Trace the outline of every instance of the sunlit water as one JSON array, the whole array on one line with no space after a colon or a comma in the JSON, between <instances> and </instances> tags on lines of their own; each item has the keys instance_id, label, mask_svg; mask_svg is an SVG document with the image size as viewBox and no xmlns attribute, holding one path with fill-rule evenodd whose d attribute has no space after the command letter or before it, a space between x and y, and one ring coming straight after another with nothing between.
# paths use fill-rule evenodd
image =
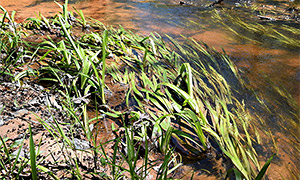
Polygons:
<instances>
[{"instance_id":1,"label":"sunlit water","mask_svg":"<svg viewBox=\"0 0 300 180\"><path fill-rule=\"evenodd\" d=\"M269 84L259 80L263 74L270 78L275 84L280 85L288 91L296 100L300 105L300 55L299 50L283 48L281 44L276 44L271 46L261 45L255 43L242 41L233 34L223 29L211 19L211 14L212 8L205 7L214 1L201 0L187 1L189 4L183 6L179 5L179 0L82 0L77 1L70 1L69 10L72 6L78 9L82 9L85 15L99 20L107 25L111 25L116 27L120 24L124 27L142 35L148 35L152 32L157 32L161 34L168 34L180 40L180 34L204 42L220 51L223 49L230 55L238 67L246 72L252 86L259 91L263 92L266 98L277 100L278 97L268 90ZM275 107L277 112L282 114L284 121L278 122L280 119L272 115L265 115L265 126L263 131L268 131L272 134L262 136L271 140L276 146L275 148L259 150L260 154L265 158L277 151L278 155L270 169L269 179L281 179L280 175L288 179L292 178L291 174L300 174L300 143L298 137L300 133L299 119L291 119L288 113L283 113L290 110L285 104L280 104ZM18 2L11 0L1 0L0 5L4 6L9 11L13 10L17 11L17 20L22 21L28 17L34 17L39 11L45 16L56 14L60 9L55 3L50 0L22 0L22 2ZM235 1L226 1L225 7L234 6ZM241 13L240 15L243 19L248 13ZM299 115L299 110L295 110L294 113Z\"/></svg>"}]
</instances>

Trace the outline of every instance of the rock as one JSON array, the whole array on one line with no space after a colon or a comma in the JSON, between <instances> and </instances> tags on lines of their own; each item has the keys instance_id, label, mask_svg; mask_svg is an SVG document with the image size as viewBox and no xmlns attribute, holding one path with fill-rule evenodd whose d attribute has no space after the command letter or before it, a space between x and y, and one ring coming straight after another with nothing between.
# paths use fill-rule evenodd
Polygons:
<instances>
[{"instance_id":1,"label":"rock","mask_svg":"<svg viewBox=\"0 0 300 180\"><path fill-rule=\"evenodd\" d=\"M30 100L28 104L32 106L35 106L40 104L38 98L32 98L34 99Z\"/></svg>"},{"instance_id":2,"label":"rock","mask_svg":"<svg viewBox=\"0 0 300 180\"><path fill-rule=\"evenodd\" d=\"M161 164L157 166L152 167L154 168L152 169L158 172L159 172L159 170L162 164Z\"/></svg>"},{"instance_id":3,"label":"rock","mask_svg":"<svg viewBox=\"0 0 300 180\"><path fill-rule=\"evenodd\" d=\"M88 141L82 140L75 138L74 139L72 143L74 144L75 148L75 149L80 150L86 150L90 148L90 143Z\"/></svg>"},{"instance_id":4,"label":"rock","mask_svg":"<svg viewBox=\"0 0 300 180\"><path fill-rule=\"evenodd\" d=\"M1 127L4 123L4 121L1 115L0 118L0 125Z\"/></svg>"},{"instance_id":5,"label":"rock","mask_svg":"<svg viewBox=\"0 0 300 180\"><path fill-rule=\"evenodd\" d=\"M62 110L62 107L57 103L55 95L52 95L52 96L48 98L51 106L57 108L58 110Z\"/></svg>"},{"instance_id":6,"label":"rock","mask_svg":"<svg viewBox=\"0 0 300 180\"><path fill-rule=\"evenodd\" d=\"M14 115L12 116L19 117L24 116L24 115L28 114L29 111L26 109L21 109L16 112L10 114Z\"/></svg>"},{"instance_id":7,"label":"rock","mask_svg":"<svg viewBox=\"0 0 300 180\"><path fill-rule=\"evenodd\" d=\"M21 157L25 158L25 152L23 147L20 152L19 157ZM19 151L19 149L15 150L12 154L13 156L17 156ZM29 156L28 154L27 157Z\"/></svg>"},{"instance_id":8,"label":"rock","mask_svg":"<svg viewBox=\"0 0 300 180\"><path fill-rule=\"evenodd\" d=\"M109 89L104 88L104 93L106 98L109 98L113 96L112 90L111 92Z\"/></svg>"},{"instance_id":9,"label":"rock","mask_svg":"<svg viewBox=\"0 0 300 180\"><path fill-rule=\"evenodd\" d=\"M5 107L5 105L0 102L0 116L3 111Z\"/></svg>"},{"instance_id":10,"label":"rock","mask_svg":"<svg viewBox=\"0 0 300 180\"><path fill-rule=\"evenodd\" d=\"M90 100L88 98L86 98L92 94L89 93L85 95L86 96L76 98L74 97L73 96L72 100L75 104L79 104L83 103L88 104Z\"/></svg>"}]
</instances>

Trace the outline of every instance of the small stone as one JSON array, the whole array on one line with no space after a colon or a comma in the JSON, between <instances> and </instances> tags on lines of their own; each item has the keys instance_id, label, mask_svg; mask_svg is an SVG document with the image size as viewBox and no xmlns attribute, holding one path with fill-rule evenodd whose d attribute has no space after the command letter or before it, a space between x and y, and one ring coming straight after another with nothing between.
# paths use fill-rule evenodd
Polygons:
<instances>
[{"instance_id":1,"label":"small stone","mask_svg":"<svg viewBox=\"0 0 300 180\"><path fill-rule=\"evenodd\" d=\"M0 126L4 125L4 122L3 118L0 117Z\"/></svg>"},{"instance_id":2,"label":"small stone","mask_svg":"<svg viewBox=\"0 0 300 180\"><path fill-rule=\"evenodd\" d=\"M26 109L21 109L16 112L12 113L12 115L19 117L23 116L24 114L28 114L28 110Z\"/></svg>"},{"instance_id":3,"label":"small stone","mask_svg":"<svg viewBox=\"0 0 300 180\"><path fill-rule=\"evenodd\" d=\"M162 165L157 165L159 166L154 166L153 169L154 170L158 172L161 166Z\"/></svg>"},{"instance_id":4,"label":"small stone","mask_svg":"<svg viewBox=\"0 0 300 180\"><path fill-rule=\"evenodd\" d=\"M32 106L39 105L39 102L37 98L33 98L35 99L30 100L28 104Z\"/></svg>"},{"instance_id":5,"label":"small stone","mask_svg":"<svg viewBox=\"0 0 300 180\"><path fill-rule=\"evenodd\" d=\"M25 153L23 148L22 148L19 155L21 157L25 157ZM19 151L19 149L15 150L12 154L12 155L17 156L17 155Z\"/></svg>"},{"instance_id":6,"label":"small stone","mask_svg":"<svg viewBox=\"0 0 300 180\"><path fill-rule=\"evenodd\" d=\"M89 142L84 140L79 140L81 139L74 138L73 143L75 147L75 149L80 150L85 150L90 148Z\"/></svg>"}]
</instances>

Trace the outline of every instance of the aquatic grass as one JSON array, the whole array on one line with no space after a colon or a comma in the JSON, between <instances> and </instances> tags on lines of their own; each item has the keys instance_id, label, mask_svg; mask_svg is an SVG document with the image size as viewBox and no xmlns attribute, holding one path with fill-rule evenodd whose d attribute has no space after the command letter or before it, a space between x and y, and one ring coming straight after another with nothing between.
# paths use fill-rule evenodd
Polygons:
<instances>
[{"instance_id":1,"label":"aquatic grass","mask_svg":"<svg viewBox=\"0 0 300 180\"><path fill-rule=\"evenodd\" d=\"M45 29L50 30L51 28L50 21L42 15L40 13L39 16L36 18L28 18L25 20L24 27L26 27L28 29L34 30L32 29L38 30L36 29L41 30Z\"/></svg>"},{"instance_id":2,"label":"aquatic grass","mask_svg":"<svg viewBox=\"0 0 300 180\"><path fill-rule=\"evenodd\" d=\"M210 145L211 139L217 143L222 151L233 164L235 174L246 179L251 179L255 177L259 168L256 157L256 153L250 136L248 115L243 104L233 96L239 89L231 91L237 87L243 87L238 72L228 57L212 50L205 45L188 39L184 45L167 36L170 43L165 43L159 35L153 35L149 37L140 37L123 29L106 29L102 32L102 36L97 33L88 34L83 38L76 38L72 33L72 29L69 25L69 13L65 4L63 8L63 14L56 17L55 21L60 27L63 32L63 39L57 43L50 39L46 40L40 48L48 51L41 57L49 63L36 72L41 80L53 81L63 98L62 107L73 121L64 123L72 125L69 134L64 131L61 124L56 120L50 125L41 121L44 126L57 141L61 139L66 146L73 150L72 138L76 132L74 127L76 123L89 141L95 141L92 136L90 128L90 122L101 119L89 119L87 115L87 109L89 105L98 106L100 114L118 118L122 117L124 122L125 134L116 140L112 160L106 153L102 144L96 147L91 147L91 151L94 152L94 161L100 160L103 165L108 165L114 173L112 178L126 177L126 171L131 178L144 179L152 165L148 164L149 147L150 141L157 142L157 147L164 155L164 159L157 175L157 179L167 179L168 175L181 165L176 159L176 147L169 140L174 138L189 151L197 155L206 153ZM107 103L105 99L105 82L107 74L111 74L116 83L125 83L129 85L125 100L127 105L131 110L127 112L119 112L103 106ZM82 178L78 160L69 156L65 158L71 163L71 173L78 178ZM107 58L109 54L122 62L120 67L109 65ZM136 169L138 155L144 156L143 167ZM92 104L87 104L91 94L98 96ZM123 153L119 147L125 146L127 153ZM128 169L123 168L124 163L128 165ZM125 143L121 143L121 138L125 139ZM117 156L122 158L118 163ZM228 107L234 103L233 109ZM146 151L141 155L142 149ZM97 104L99 99L101 106Z\"/></svg>"},{"instance_id":3,"label":"aquatic grass","mask_svg":"<svg viewBox=\"0 0 300 180\"><path fill-rule=\"evenodd\" d=\"M173 117L175 115L176 115L176 111L171 103L166 98L161 96L159 92L156 91L158 85L155 87L153 87L153 84L150 79L144 77L143 84L144 84L144 88L148 89L141 89L143 90L141 91L146 93L146 98L150 100L157 107L164 112L169 114L169 115L164 116L163 114L162 118L157 118L162 120L154 120L155 124L155 131L160 131L161 133L161 129L160 125L162 126L164 130L166 130L170 128L170 124L166 126L160 123L163 119L172 116L168 113L174 113ZM192 99L187 93L182 90L171 84L161 84L164 85L169 86L179 93L179 95L181 95L186 98L186 104L188 104L191 100L190 105L190 106L194 108L192 109L198 113L199 113L199 109L196 103L192 101L191 102ZM199 122L197 118L191 118L191 120L193 119L196 121L188 121L197 124L196 126L198 137L202 139L201 140L204 145L203 144L205 150L206 148L206 141L201 128ZM173 131L174 135L176 134L182 136L182 135L189 139L195 143L198 144L193 139L193 137L183 132L179 131ZM185 116L184 113L189 111L183 111L177 114L179 116L185 117L189 119L188 116L192 114L188 113ZM139 97L143 97L143 94L134 87L133 90ZM152 92L146 86L148 83L153 89L156 93ZM160 140L162 147L162 149L165 149L165 143L161 140ZM190 67L185 64L181 67ZM182 74L183 72L185 70L182 70ZM172 95L169 92L170 96ZM172 99L174 98L169 97ZM176 110L179 111L181 110Z\"/></svg>"},{"instance_id":4,"label":"aquatic grass","mask_svg":"<svg viewBox=\"0 0 300 180\"><path fill-rule=\"evenodd\" d=\"M263 179L264 176L272 160L276 154L273 154L267 161L262 168L256 177L255 180L259 180Z\"/></svg>"},{"instance_id":5,"label":"aquatic grass","mask_svg":"<svg viewBox=\"0 0 300 180\"><path fill-rule=\"evenodd\" d=\"M133 129L134 127L135 126L129 127L128 127L124 124L125 129L126 149L126 156L122 155L125 159L129 167L128 171L130 172L131 176L131 178L144 179L146 178L149 173L148 170L149 170L156 165L159 165L155 162L151 162L153 163L149 164L150 162L148 159L148 152L150 147L148 145L148 137L147 133L148 125L144 123L141 133L135 133L137 132ZM174 150L166 146L170 140L170 133L167 133L169 134L161 138L165 143L165 158L160 166L159 172L156 177L156 179L166 179L169 174L174 170L181 166L181 163L178 163L178 161L174 155ZM136 164L138 159L138 155L141 150L142 147L144 149L144 153L142 154L143 158L143 165L137 169L136 168ZM131 143L135 143L136 139L139 143L139 141L145 142L144 147L141 146L141 144L138 144L138 148L133 148L137 145ZM174 168L170 169L170 164L174 164ZM134 116L131 118L141 118L139 117L134 117ZM173 132L171 128L169 132ZM136 115L140 116L138 112Z\"/></svg>"},{"instance_id":6,"label":"aquatic grass","mask_svg":"<svg viewBox=\"0 0 300 180\"><path fill-rule=\"evenodd\" d=\"M2 29L5 23L6 25L5 20L7 19L10 26L9 25L9 29L14 33L17 33L17 29L16 24L14 20L14 17L16 13L16 11L12 11L11 15L9 17L9 14L4 7L0 6L0 9L4 12L1 22L1 27Z\"/></svg>"},{"instance_id":7,"label":"aquatic grass","mask_svg":"<svg viewBox=\"0 0 300 180\"><path fill-rule=\"evenodd\" d=\"M102 46L102 80L101 93L102 103L105 104L106 104L104 89L105 80L106 66L106 60L107 52L106 48L107 48L108 35L108 31L106 30L104 30L103 35L102 41L103 39Z\"/></svg>"},{"instance_id":8,"label":"aquatic grass","mask_svg":"<svg viewBox=\"0 0 300 180\"><path fill-rule=\"evenodd\" d=\"M296 49L300 47L300 41L298 37L300 32L297 28L290 26L286 24L282 26L279 26L274 23L268 22L270 23L256 23L258 22L253 23L235 16L232 12L224 9L220 12L214 11L213 14L213 18L217 23L221 25L235 35L239 37L248 41L256 42L257 43L269 47L275 46L270 43L272 42L276 44L284 44L285 48ZM264 39L264 42L262 40L260 39ZM268 42L267 45L265 42ZM265 39L269 39L267 41Z\"/></svg>"},{"instance_id":9,"label":"aquatic grass","mask_svg":"<svg viewBox=\"0 0 300 180\"><path fill-rule=\"evenodd\" d=\"M114 146L114 150L112 159L106 155L106 153L103 146L108 142L103 143L105 144L101 144L97 147L94 147L96 151L100 154L100 151L96 149L101 148L102 150L101 154L103 154L105 158L100 158L101 163L106 166L110 166L111 169L113 173L112 174L113 179L118 178L125 176L124 172L129 172L130 176L128 177L138 179L143 179L147 176L148 172L148 170L154 166L155 165L152 165L148 164L148 154L146 149L145 151L144 162L142 166L138 169L136 168L136 164L138 159L138 155L140 151L141 145L137 145L140 147L138 149L134 148L136 147L136 140L140 141L143 139L147 141L146 131L144 131L143 135L138 135L131 129L134 127L129 127L125 125L124 124L125 132L125 136L123 137L118 138L115 140L116 144ZM118 147L121 145L120 142L120 138L125 138L126 140L126 149L127 149L125 154L122 153ZM125 160L118 161L118 164L116 160L117 155L122 157ZM129 166L128 169L127 169L123 167L125 161ZM148 149L148 147L147 142L144 148ZM164 167L165 170L168 170L168 167ZM134 119L139 118L134 116L133 116ZM173 162L177 159L172 159ZM142 139L138 140L140 136ZM169 171L168 174L172 172L173 171ZM137 115L139 114L134 114Z\"/></svg>"},{"instance_id":10,"label":"aquatic grass","mask_svg":"<svg viewBox=\"0 0 300 180\"><path fill-rule=\"evenodd\" d=\"M296 101L289 92L289 91L280 84L277 84L273 82L270 78L264 75L262 77L262 80L271 85L268 89L268 91L272 92L269 94L273 94L280 98L277 99L279 100L271 100L270 98L266 97L265 96L265 100L268 100L269 104L274 106L278 106L284 102L288 105L289 108L286 108L289 110L284 113L290 114L288 115L297 122L298 119L299 121L299 114L296 113L300 108ZM263 105L268 109L263 103L261 99L262 98L258 96L257 98L262 104Z\"/></svg>"},{"instance_id":11,"label":"aquatic grass","mask_svg":"<svg viewBox=\"0 0 300 180\"><path fill-rule=\"evenodd\" d=\"M73 39L68 31L66 26L65 23L66 22L63 22L62 18L59 18L60 24L64 33L64 36L65 34L67 40L71 43L72 47L74 50L80 61L84 60L84 55L83 53L85 52L81 51L81 50L79 46L76 46L73 40ZM77 59L73 59L73 61L75 64L77 69L79 70L80 68L79 64Z\"/></svg>"},{"instance_id":12,"label":"aquatic grass","mask_svg":"<svg viewBox=\"0 0 300 180\"><path fill-rule=\"evenodd\" d=\"M135 171L136 165L138 159L138 155L140 147L135 151L133 138L133 131L130 131L128 128L127 129L125 124L125 129L126 147L126 158L123 154L123 157L126 161L129 166L129 170L131 178L136 179L138 176Z\"/></svg>"},{"instance_id":13,"label":"aquatic grass","mask_svg":"<svg viewBox=\"0 0 300 180\"><path fill-rule=\"evenodd\" d=\"M101 81L96 80L100 78L97 71L91 67L95 67L94 61L97 64L97 56L100 52L100 50L95 53L92 53L81 47L78 43L74 41L70 34L67 30L61 18L60 17L60 22L66 38L71 45L72 49L71 51L68 51L64 41L61 41L58 46L54 44L49 41L45 41L44 44L49 44L50 50L57 51L62 54L65 60L67 60L65 64L60 65L61 71L67 67L72 67L71 64L75 65L76 69L73 74L69 74L70 71L65 73L70 77L80 77L80 86L78 87L74 86L75 89L85 90L90 85L96 88L100 92L103 103L105 103L104 88L104 84L103 82L105 75L101 76L103 77ZM77 78L74 78L72 84L76 85ZM103 63L103 69L102 73L105 73L105 63ZM96 75L96 79L91 78L94 72ZM70 52L74 52L76 54L77 58L73 56ZM49 47L43 46L44 49ZM104 51L103 55L106 56L106 54ZM47 73L43 73L44 75Z\"/></svg>"},{"instance_id":14,"label":"aquatic grass","mask_svg":"<svg viewBox=\"0 0 300 180\"><path fill-rule=\"evenodd\" d=\"M176 43L173 43L178 50L182 57L189 60L194 69L200 69L192 72L199 77L203 77L203 79L197 78L196 81L201 84L200 88L195 82L195 94L204 104L204 105L211 117L212 122L213 123L207 126L202 126L203 131L204 131L211 135L219 145L223 152L228 156L240 173L247 179L252 179L255 175L257 171L248 164L251 160L259 170L259 165L256 156L256 152L252 145L250 137L249 139L248 126L248 122L244 119L251 116L240 116L240 115L245 114L243 108L235 112L230 112L227 108L227 103L238 105L235 107L244 107L244 105L240 104L234 97L232 92L226 79L234 77L233 82L241 83L235 87L242 87L243 82L240 78L235 69L226 56L217 56L213 57L209 54L215 53L208 49L209 51L206 50L197 43L191 41L187 41L190 46L184 48L180 45ZM237 124L242 124L243 130L246 134L247 140L245 141L240 135L241 129L237 128ZM226 64L226 71L220 69L222 64ZM244 141L250 146L246 149L243 144ZM207 57L205 63L200 59L203 59L203 55ZM222 77L219 73L225 74ZM216 61L215 57L220 58ZM199 56L203 53L202 58ZM194 52L196 48L198 51ZM240 119L235 118L240 117Z\"/></svg>"},{"instance_id":15,"label":"aquatic grass","mask_svg":"<svg viewBox=\"0 0 300 180\"><path fill-rule=\"evenodd\" d=\"M197 44L193 46L200 49L211 61L211 65L209 66L203 64L202 62L196 61L192 64L206 73L200 77L210 78L208 81L210 85L206 84L207 82L203 81L201 82L204 86L200 87L205 90L202 92L196 91L196 94L202 96L200 99L206 100L204 99L211 97L213 92L218 93L216 94L224 99L226 103L231 103L235 101L232 97L232 93L225 79L219 74L221 66L216 63L217 62L214 58L210 53L201 47ZM241 164L240 157L242 155L243 159L246 163L251 159L257 162L255 159L255 154L250 153L248 157L247 153L237 154L237 151L244 149L240 144L237 150L228 137L224 142L224 144L220 144L220 146L228 146L228 150L223 149L225 153L233 162L247 179L249 179L254 176L254 170L251 170L250 166L248 166L248 169L244 169L244 165ZM226 114L223 120L219 121L216 117L213 122L215 128L222 128L220 132L224 135L231 136L231 133L225 130L230 123L231 125L231 121L235 122L236 120L233 121L232 116L228 114L228 109L224 108ZM183 51L184 55L190 57L191 62L194 59L200 59L198 53L194 53L192 57L190 52L185 50L178 43L173 43L178 47L179 51ZM231 71L237 80L240 78L235 68L232 68L233 65L228 62L230 62L226 56L220 56L224 61L220 63L224 63L229 65L229 72ZM216 142L221 139L214 130L210 129L208 125L208 127L201 127L202 128L207 132L216 138ZM188 94L185 94L181 91L175 88L177 86L171 85L169 86L179 93L179 96L187 98L186 105L189 101ZM157 99L152 99L152 101L155 105L161 109L165 108L160 104L167 104L165 103L158 103ZM194 107L194 110L198 109L194 104L190 102L190 106ZM239 129L235 128L234 134L239 134ZM213 72L210 76L207 71L207 66L210 72ZM193 71L193 73L198 72L200 76L200 71ZM214 90L212 91L210 86L211 84ZM166 111L172 111L173 107ZM199 132L200 126L196 126ZM139 92L134 93L142 96ZM237 143L241 137L236 139ZM211 105L211 107L216 105L215 103ZM216 96L215 101L219 100ZM214 111L213 108L209 110ZM179 131L178 133L184 134ZM182 55L176 55L180 57ZM196 79L200 81L202 79ZM219 112L215 114L221 114ZM216 115L217 118L220 115ZM252 149L248 152L250 152L254 149ZM187 137L191 138L192 137L186 136ZM221 106L225 107L224 105ZM214 69L217 68L217 70ZM163 102L163 100L160 101Z\"/></svg>"}]
</instances>

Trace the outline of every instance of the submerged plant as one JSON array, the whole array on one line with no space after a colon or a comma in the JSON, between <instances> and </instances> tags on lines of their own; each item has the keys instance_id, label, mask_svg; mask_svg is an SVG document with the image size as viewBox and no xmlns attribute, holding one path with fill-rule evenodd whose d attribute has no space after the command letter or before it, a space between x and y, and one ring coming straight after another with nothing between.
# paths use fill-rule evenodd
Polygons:
<instances>
[{"instance_id":1,"label":"submerged plant","mask_svg":"<svg viewBox=\"0 0 300 180\"><path fill-rule=\"evenodd\" d=\"M280 25L270 22L266 23L262 22L263 23L256 22L254 23L244 19L236 16L234 12L223 9L222 11L213 11L213 19L220 25L227 30L231 32L234 36L238 37L243 40L251 41L262 45L268 47L273 47L277 44L280 45L284 45L284 48L297 50L300 46L300 41L299 37L300 31L299 29L288 24ZM263 39L265 41L260 41Z\"/></svg>"},{"instance_id":2,"label":"submerged plant","mask_svg":"<svg viewBox=\"0 0 300 180\"><path fill-rule=\"evenodd\" d=\"M36 53L42 66L38 69L32 70L39 80L53 83L53 90L60 93L62 100L61 106L71 120L64 122L58 122L54 117L51 124L40 118L40 122L49 133L58 142L62 139L62 149L71 150L76 155L64 155L65 160L70 167L69 173L81 180L83 172L96 177L144 179L149 175L149 171L158 165L156 179L168 179L176 169L182 165L180 156L190 156L204 159L208 151L219 148L232 163L233 168L236 178L241 177L248 180L262 177L271 161L268 161L259 174L260 166L257 159L257 154L253 146L254 141L249 132L251 128L251 117L242 100L237 99L236 95L244 86L243 82L229 57L193 40L186 39L186 43L182 45L167 35L168 43L158 34L147 37L142 37L127 31L122 28L118 29L102 27L104 31L87 33L78 39L72 28L86 27L90 22L85 19L81 11L77 11L81 19L72 19L67 7L67 2L62 6L63 12L51 19L27 19L25 28L31 29L33 24L44 23L48 26L44 31L51 34L53 25L60 30L60 40L51 39L50 36L38 45L32 45L43 52ZM73 142L75 136L80 130L88 141L93 144L83 151L93 156L93 170L87 169L81 172L78 151ZM118 123L118 127L112 127L115 139L108 142L97 142L92 126L107 117ZM109 103L109 97L114 96L114 90L109 89L108 81L114 89L118 85L125 87L124 97L120 103L122 107L118 109ZM30 139L32 178L37 179L39 168L54 176L36 163L37 159L32 133ZM149 155L150 149L161 153L165 157L160 161L150 162ZM114 142L113 153L109 155L104 146L109 142ZM100 164L104 167L109 167L111 174L100 171L96 168ZM89 118L88 109L96 108L96 118ZM6 40L1 46L6 50L9 44ZM138 162L142 157L142 165L138 167ZM64 125L69 127L68 131L64 130ZM15 78L22 79L26 75ZM6 162L0 164L5 166ZM217 143L217 147L212 146Z\"/></svg>"}]
</instances>

